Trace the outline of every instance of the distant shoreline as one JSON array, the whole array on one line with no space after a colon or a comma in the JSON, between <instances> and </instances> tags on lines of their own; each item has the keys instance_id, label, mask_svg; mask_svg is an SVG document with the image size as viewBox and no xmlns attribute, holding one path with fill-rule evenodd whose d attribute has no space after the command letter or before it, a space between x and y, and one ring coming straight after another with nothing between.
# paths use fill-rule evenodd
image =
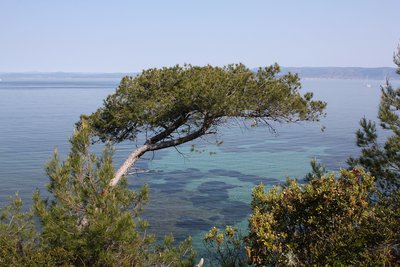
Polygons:
<instances>
[{"instance_id":1,"label":"distant shoreline","mask_svg":"<svg viewBox=\"0 0 400 267\"><path fill-rule=\"evenodd\" d=\"M373 68L349 67L281 67L281 73L284 74L289 72L298 74L301 79L328 80L337 79L368 80L384 80L388 78L391 80L400 80L400 75L396 75L396 68L385 67ZM0 81L5 81L10 80L14 81L45 80L60 80L65 79L69 80L86 79L120 79L125 76L135 76L140 72L134 72L130 73L126 72L106 73L71 72L19 72L21 73L13 72L0 72ZM256 67L251 70L256 71Z\"/></svg>"},{"instance_id":2,"label":"distant shoreline","mask_svg":"<svg viewBox=\"0 0 400 267\"><path fill-rule=\"evenodd\" d=\"M301 78L306 79L337 79L370 80L384 80L388 78L392 80L399 80L400 76L396 74L396 68L385 67L373 68L349 67L281 67L282 73L297 73Z\"/></svg>"}]
</instances>

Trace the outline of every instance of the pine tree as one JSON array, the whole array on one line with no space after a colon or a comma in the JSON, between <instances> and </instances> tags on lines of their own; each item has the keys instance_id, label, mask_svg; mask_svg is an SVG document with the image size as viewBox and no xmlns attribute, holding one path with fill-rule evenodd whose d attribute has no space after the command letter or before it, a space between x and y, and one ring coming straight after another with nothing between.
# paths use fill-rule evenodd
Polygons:
<instances>
[{"instance_id":1,"label":"pine tree","mask_svg":"<svg viewBox=\"0 0 400 267\"><path fill-rule=\"evenodd\" d=\"M325 102L313 100L313 93L299 94L301 86L299 76L292 74L278 75L280 69L277 64L254 72L241 64L234 64L223 67L208 66L200 67L188 65L167 68L146 70L136 77L124 77L115 93L107 97L103 106L94 113L87 117L95 135L101 141L121 142L128 140L135 141L140 133L145 137L143 144L135 149L118 170L109 184L116 185L120 179L139 158L147 152L177 146L203 136L218 133L218 126L222 125L233 119L241 121L251 120L253 125L262 124L270 126L269 121L281 122L314 121L319 119L324 114Z\"/></svg>"},{"instance_id":2,"label":"pine tree","mask_svg":"<svg viewBox=\"0 0 400 267\"><path fill-rule=\"evenodd\" d=\"M394 88L388 79L385 85L381 87L381 97L378 115L379 125L384 132L389 136L383 145L380 144L378 136L376 123L365 118L360 121L361 128L356 132L357 144L361 148L361 155L357 158L350 158L347 163L352 167L359 165L366 169L375 177L380 190L384 194L389 195L393 192L400 189L400 111L400 88ZM394 56L394 62L398 67L397 72L400 76L400 46Z\"/></svg>"},{"instance_id":3,"label":"pine tree","mask_svg":"<svg viewBox=\"0 0 400 267\"><path fill-rule=\"evenodd\" d=\"M110 187L109 182L114 177L114 169L112 163L112 147L107 146L101 157L97 158L90 150L89 128L86 122L82 121L80 128L76 130L71 140L71 150L66 160L61 164L56 150L53 158L48 164L46 169L50 182L48 186L50 197L44 199L38 191L34 195L34 205L30 212L21 212L22 202L17 196L12 204L2 210L0 230L0 263L5 265L26 266L55 266L60 265L71 266L192 266L195 255L189 238L176 247L172 236L167 236L163 242L158 242L153 235L146 234L148 222L140 219L139 214L148 197L148 190L146 186L136 191L129 190L125 177L116 187ZM36 228L33 215L38 219L39 223Z\"/></svg>"}]
</instances>

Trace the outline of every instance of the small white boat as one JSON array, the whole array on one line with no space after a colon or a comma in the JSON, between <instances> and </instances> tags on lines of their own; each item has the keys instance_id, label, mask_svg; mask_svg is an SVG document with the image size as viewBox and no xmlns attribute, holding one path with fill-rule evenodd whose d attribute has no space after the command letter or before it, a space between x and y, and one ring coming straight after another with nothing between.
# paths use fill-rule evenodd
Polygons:
<instances>
[{"instance_id":1,"label":"small white boat","mask_svg":"<svg viewBox=\"0 0 400 267\"><path fill-rule=\"evenodd\" d=\"M369 82L369 78L367 75L367 78L365 82L365 86L368 88L371 88L372 86Z\"/></svg>"}]
</instances>

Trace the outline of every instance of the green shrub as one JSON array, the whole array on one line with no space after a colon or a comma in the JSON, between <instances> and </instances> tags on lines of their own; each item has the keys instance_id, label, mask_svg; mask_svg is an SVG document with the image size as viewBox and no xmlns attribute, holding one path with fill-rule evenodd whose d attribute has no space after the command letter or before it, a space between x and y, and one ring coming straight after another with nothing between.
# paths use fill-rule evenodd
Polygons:
<instances>
[{"instance_id":1,"label":"green shrub","mask_svg":"<svg viewBox=\"0 0 400 267\"><path fill-rule=\"evenodd\" d=\"M390 200L388 205L370 203L370 195L376 191L373 178L364 171L355 169L351 171L341 170L339 178L331 174L312 180L306 185L300 185L296 180L288 180L284 186L276 187L265 193L262 183L253 190L252 213L249 222L250 232L246 240L250 261L257 266L273 265L284 266L333 266L362 264L374 266L383 264L387 262L396 262L394 241L398 236L399 209L397 204L393 206L394 201Z\"/></svg>"},{"instance_id":2,"label":"green shrub","mask_svg":"<svg viewBox=\"0 0 400 267\"><path fill-rule=\"evenodd\" d=\"M84 121L71 139L71 151L64 162L60 163L57 151L47 166L47 174L51 180L47 188L51 194L51 198L43 199L38 191L34 195L34 204L32 210L26 213L21 212L22 201L17 196L12 204L2 210L0 230L0 265L8 266L55 266L59 265L70 266L192 266L195 254L192 248L190 238L177 247L173 245L174 241L172 237L166 238L163 243L157 243L153 235L146 234L148 223L139 218L139 214L148 197L148 190L146 186L137 191L133 191L128 188L126 179L116 186L111 187L108 182L114 177L114 171L112 163L112 150L108 146L104 151L103 155L99 158L89 152L90 143L89 138L89 130ZM35 228L34 218L39 222Z\"/></svg>"}]
</instances>

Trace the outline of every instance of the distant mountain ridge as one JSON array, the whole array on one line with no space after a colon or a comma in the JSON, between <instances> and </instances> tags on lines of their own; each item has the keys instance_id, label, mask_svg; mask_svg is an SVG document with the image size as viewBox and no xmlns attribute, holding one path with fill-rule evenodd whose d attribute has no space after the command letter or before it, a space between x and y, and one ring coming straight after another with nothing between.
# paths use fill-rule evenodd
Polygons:
<instances>
[{"instance_id":1,"label":"distant mountain ridge","mask_svg":"<svg viewBox=\"0 0 400 267\"><path fill-rule=\"evenodd\" d=\"M123 76L133 76L138 74L136 73L101 73L67 72L30 72L12 73L8 73L4 72L0 74L0 78L4 81L21 81L28 80L26 81L33 80L84 80L97 79L112 80L116 79L120 80Z\"/></svg>"},{"instance_id":2,"label":"distant mountain ridge","mask_svg":"<svg viewBox=\"0 0 400 267\"><path fill-rule=\"evenodd\" d=\"M281 67L282 73L298 73L301 78L308 79L361 79L380 80L384 80L386 77L393 80L400 80L400 75L396 75L396 68L384 67L373 68L353 67ZM133 72L129 73L125 72L111 73L101 73L67 72L32 72L14 73L0 72L0 81L8 81L39 80L80 80L93 79L118 80L125 76L134 76L138 74L138 72ZM252 70L256 71L257 67Z\"/></svg>"},{"instance_id":3,"label":"distant mountain ridge","mask_svg":"<svg viewBox=\"0 0 400 267\"><path fill-rule=\"evenodd\" d=\"M362 79L379 80L383 80L387 78L394 80L400 79L400 75L396 75L396 68L384 67L373 68L351 67L282 67L281 70L284 73L290 72L293 73L298 73L301 78L329 79Z\"/></svg>"}]
</instances>

